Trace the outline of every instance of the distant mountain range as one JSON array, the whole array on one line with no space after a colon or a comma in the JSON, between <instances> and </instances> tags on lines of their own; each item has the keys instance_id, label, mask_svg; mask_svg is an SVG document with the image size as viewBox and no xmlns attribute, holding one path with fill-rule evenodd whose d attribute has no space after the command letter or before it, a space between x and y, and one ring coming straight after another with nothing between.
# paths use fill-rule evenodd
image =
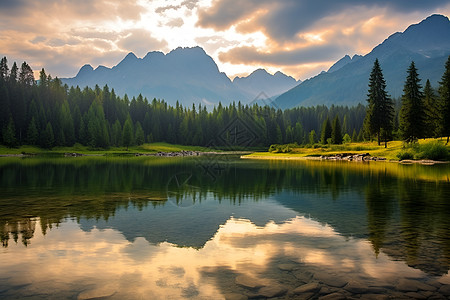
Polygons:
<instances>
[{"instance_id":1,"label":"distant mountain range","mask_svg":"<svg viewBox=\"0 0 450 300\"><path fill-rule=\"evenodd\" d=\"M166 54L159 52L150 52L143 58L136 57L133 53L129 53L119 64L111 68L100 66L95 69L90 65L83 66L74 78L61 79L70 86L93 87L97 84L102 87L106 84L111 88L115 89L116 94L121 95L136 96L141 94L150 100L154 98L163 99L170 104L174 105L177 100L184 105L188 105L202 103L211 106L220 102L227 104L233 101L240 101L245 104L257 99L268 97L277 96L295 86L299 83L295 79L280 72L271 75L266 70L258 69L248 76L242 78L238 77L231 81L225 73L220 72L214 60L200 47L178 48Z\"/></svg>"},{"instance_id":2,"label":"distant mountain range","mask_svg":"<svg viewBox=\"0 0 450 300\"><path fill-rule=\"evenodd\" d=\"M106 84L119 95L127 94L131 97L141 94L149 99L159 98L173 105L177 100L184 105L202 103L212 107L220 102L227 104L233 101L240 101L245 104L255 102L267 105L267 98L275 99L274 105L281 108L290 108L298 106L311 106L319 104L355 105L359 103L366 103L369 75L375 59L379 59L387 85L387 90L393 98L401 96L408 66L414 60L423 84L428 78L433 86L437 87L444 70L444 65L450 52L450 22L447 17L440 15L432 15L418 24L409 26L403 33L396 33L392 35L366 55L345 56L324 72L310 79L301 82L280 72L273 75L262 69L258 69L246 77L237 77L232 81L225 73L220 72L214 60L200 47L186 48L178 48L166 54L159 52L149 52L144 58L138 58L131 52L117 65L111 68L100 66L94 70L90 65L83 66L75 77L61 80L70 86L93 87L97 84L102 87Z\"/></svg>"},{"instance_id":3,"label":"distant mountain range","mask_svg":"<svg viewBox=\"0 0 450 300\"><path fill-rule=\"evenodd\" d=\"M433 87L437 87L444 71L445 62L450 54L450 22L447 17L440 15L432 15L418 24L409 26L403 33L396 33L392 35L365 56L355 56L351 58L347 55L336 63L326 72L303 82L280 96L274 101L279 108L289 108L297 106L310 106L320 104L354 105L358 103L366 103L369 77L375 58L379 59L387 85L387 89L392 97L401 97L407 70L412 60L416 64L423 86L428 78Z\"/></svg>"}]
</instances>

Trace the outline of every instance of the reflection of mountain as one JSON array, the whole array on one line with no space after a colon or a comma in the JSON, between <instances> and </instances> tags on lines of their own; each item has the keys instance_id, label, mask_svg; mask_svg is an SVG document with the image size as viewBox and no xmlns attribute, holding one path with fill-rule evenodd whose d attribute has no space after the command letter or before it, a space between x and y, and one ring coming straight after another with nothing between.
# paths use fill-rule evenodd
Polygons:
<instances>
[{"instance_id":1,"label":"reflection of mountain","mask_svg":"<svg viewBox=\"0 0 450 300\"><path fill-rule=\"evenodd\" d=\"M81 219L80 223L83 230L90 230L94 227L99 229L112 228L121 232L128 240L133 241L139 237L143 237L151 243L156 244L166 241L181 247L187 247L202 248L208 240L212 239L221 226L231 217L248 219L258 226L265 226L269 221L282 222L296 216L294 212L271 202L245 202L237 206L231 203L224 202L219 205L211 194L210 199L190 207L184 208L169 204L153 208L148 207L143 210L132 208L117 210L115 215L106 221L104 220Z\"/></svg>"},{"instance_id":2,"label":"reflection of mountain","mask_svg":"<svg viewBox=\"0 0 450 300\"><path fill-rule=\"evenodd\" d=\"M377 255L382 252L431 274L442 274L450 269L450 208L450 183L444 180L449 173L450 166L406 166L389 163L366 164L310 161L246 161L234 159L221 161L223 171L214 178L209 177L196 159L144 158L127 159L93 158L44 160L38 159L0 161L0 178L1 201L0 210L0 238L5 247L12 239L27 244L36 231L34 220L39 218L43 233L68 218L76 219L86 231L94 227L117 229L130 241L142 236L153 244L168 241L179 246L201 248L230 217L247 219L259 226L265 226L271 220L282 222L297 215L304 215L322 223L330 224L340 235L368 239ZM191 174L188 186L195 188L176 191L178 198L167 193L168 183L174 175L182 173ZM195 206L185 208L175 206L177 199L183 201L181 206L191 203L195 196Z\"/></svg>"}]
</instances>

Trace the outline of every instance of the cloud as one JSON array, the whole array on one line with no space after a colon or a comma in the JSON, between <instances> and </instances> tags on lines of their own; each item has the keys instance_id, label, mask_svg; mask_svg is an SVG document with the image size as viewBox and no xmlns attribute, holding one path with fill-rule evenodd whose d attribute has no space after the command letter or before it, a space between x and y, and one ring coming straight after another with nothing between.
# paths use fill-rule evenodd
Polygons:
<instances>
[{"instance_id":1,"label":"cloud","mask_svg":"<svg viewBox=\"0 0 450 300\"><path fill-rule=\"evenodd\" d=\"M366 9L370 9L376 7L380 9L385 8L398 12L405 13L431 11L439 7L447 5L447 0L433 0L429 1L415 0L401 0L397 1L383 0L372 2L362 2L358 0L343 0L339 1L331 0L327 1L287 0L281 1L259 0L249 0L245 1L233 0L218 0L210 7L200 9L198 13L199 20L197 24L202 27L218 30L226 30L233 26L235 26L247 32L251 30L264 32L269 38L280 43L290 40L295 39L296 35L304 31L310 30L314 26L320 24L322 19L355 7L361 7Z\"/></svg>"},{"instance_id":2,"label":"cloud","mask_svg":"<svg viewBox=\"0 0 450 300\"><path fill-rule=\"evenodd\" d=\"M166 26L173 27L180 27L184 25L184 22L182 18L175 18L166 23Z\"/></svg>"},{"instance_id":3,"label":"cloud","mask_svg":"<svg viewBox=\"0 0 450 300\"><path fill-rule=\"evenodd\" d=\"M339 46L328 44L323 45L304 47L292 50L282 50L269 52L261 51L255 47L249 46L239 47L233 48L226 52L221 52L219 55L219 59L223 62L227 62L239 64L240 63L251 63L289 66L290 65L297 65L301 63L314 63L329 59L335 59L335 55L334 53L343 51Z\"/></svg>"},{"instance_id":4,"label":"cloud","mask_svg":"<svg viewBox=\"0 0 450 300\"><path fill-rule=\"evenodd\" d=\"M143 7L137 3L137 0L128 1L112 0L101 0L97 1L85 0L68 0L64 1L52 0L30 1L18 0L14 1L0 0L0 7L1 15L17 18L22 18L26 16L31 16L40 14L54 18L63 20L69 18L76 17L80 20L102 20L106 18L114 19L117 17L124 20L138 20ZM44 18L40 21L52 21L48 18Z\"/></svg>"},{"instance_id":5,"label":"cloud","mask_svg":"<svg viewBox=\"0 0 450 300\"><path fill-rule=\"evenodd\" d=\"M126 36L119 40L117 44L120 47L125 50L133 51L137 56L143 56L150 51L157 50L167 50L167 42L163 40L158 40L152 37L150 32L144 29L136 29L130 30L122 33Z\"/></svg>"},{"instance_id":6,"label":"cloud","mask_svg":"<svg viewBox=\"0 0 450 300\"><path fill-rule=\"evenodd\" d=\"M160 14L164 13L168 10L178 10L184 7L188 9L188 10L192 10L197 7L197 5L199 1L197 0L184 0L186 1L182 1L181 4L177 5L169 5L157 7L155 10L156 13Z\"/></svg>"}]
</instances>

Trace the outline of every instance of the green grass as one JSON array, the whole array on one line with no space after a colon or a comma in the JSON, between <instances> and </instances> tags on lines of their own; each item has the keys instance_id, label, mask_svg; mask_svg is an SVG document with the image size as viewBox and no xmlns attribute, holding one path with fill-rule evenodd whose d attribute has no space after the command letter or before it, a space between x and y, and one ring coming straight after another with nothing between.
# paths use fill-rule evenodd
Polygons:
<instances>
[{"instance_id":1,"label":"green grass","mask_svg":"<svg viewBox=\"0 0 450 300\"><path fill-rule=\"evenodd\" d=\"M350 143L342 145L315 145L315 147L291 147L291 152L287 153L259 152L255 152L249 155L249 157L269 157L278 158L289 157L293 158L298 157L315 157L323 155L330 156L341 153L351 153L355 154L370 153L370 156L383 157L389 160L410 159L411 157L417 159L450 160L448 154L450 151L450 145L445 146L445 141L440 139L427 139L425 140L421 140L414 146L406 145L401 141L392 141L388 143L388 148L384 148L384 144L378 146L377 142L366 142Z\"/></svg>"},{"instance_id":2,"label":"green grass","mask_svg":"<svg viewBox=\"0 0 450 300\"><path fill-rule=\"evenodd\" d=\"M67 153L76 153L96 155L123 155L139 153L175 152L186 151L198 151L207 152L212 151L210 148L195 146L176 145L167 143L161 143L154 143L144 144L140 146L130 146L127 152L126 147L111 147L107 149L93 149L87 146L76 144L71 147L55 147L50 150L32 146L25 145L17 148L10 148L0 145L0 155L15 154L20 154L24 153L29 154L41 154L50 155L54 154L57 155Z\"/></svg>"}]
</instances>

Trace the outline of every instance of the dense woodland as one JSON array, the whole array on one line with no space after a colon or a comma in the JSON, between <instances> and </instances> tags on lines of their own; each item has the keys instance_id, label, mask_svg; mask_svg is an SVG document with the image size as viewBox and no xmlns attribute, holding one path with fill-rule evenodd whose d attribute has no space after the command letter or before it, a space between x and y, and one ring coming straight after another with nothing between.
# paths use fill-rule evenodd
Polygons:
<instances>
[{"instance_id":1,"label":"dense woodland","mask_svg":"<svg viewBox=\"0 0 450 300\"><path fill-rule=\"evenodd\" d=\"M15 62L9 69L7 58L3 57L0 64L0 143L12 147L28 144L48 148L59 146L71 146L77 143L95 148L107 148L113 146L125 147L160 141L179 144L223 147L228 146L268 146L272 144L295 143L299 144L332 143L338 144L344 141L360 141L381 135L378 131L365 124L366 111L370 112L371 102L368 107L360 104L354 107L332 106L299 107L282 111L273 106L244 105L239 102L224 106L220 104L210 112L202 104L185 107L178 104L174 107L170 106L163 100L154 99L149 101L141 95L130 98L126 95L120 98L109 86L91 88L69 87L56 78L52 78L42 68L38 82L34 80L33 71L25 61L19 69ZM390 129L386 138L401 138L401 99L394 101L389 99L392 110L389 115ZM427 103L443 103L444 88L439 88L440 98L437 92L427 85L429 90ZM445 134L443 126L438 129L423 130L416 138ZM236 134L243 129L251 133L243 137L252 143L244 143L236 138Z\"/></svg>"}]
</instances>

